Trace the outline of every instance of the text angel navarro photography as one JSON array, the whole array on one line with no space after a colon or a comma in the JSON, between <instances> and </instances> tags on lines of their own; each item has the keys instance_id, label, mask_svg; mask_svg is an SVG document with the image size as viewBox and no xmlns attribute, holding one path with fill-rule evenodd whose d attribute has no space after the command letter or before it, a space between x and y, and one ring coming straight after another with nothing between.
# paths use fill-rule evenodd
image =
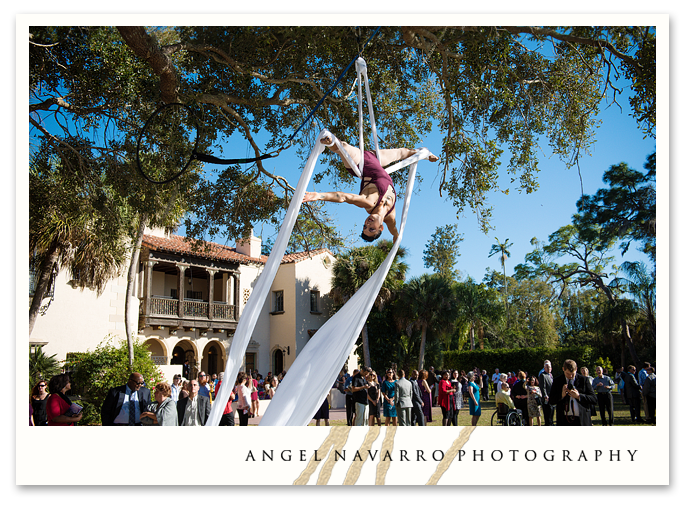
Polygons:
<instances>
[{"instance_id":1,"label":"text angel navarro photography","mask_svg":"<svg viewBox=\"0 0 692 506\"><path fill-rule=\"evenodd\" d=\"M501 461L514 462L520 461L527 462L543 461L548 462L635 462L638 450L622 450L618 449L602 450L581 450L577 451L565 449L529 450L497 449L465 450L461 449L456 452L455 460L462 462L497 462ZM441 450L426 451L422 450L372 450L362 451L334 450L323 456L318 455L318 450L287 450L249 450L244 462L290 462L297 461L301 462L314 461L319 462L327 460L352 462L359 461L388 461L411 462L442 461L445 457L445 451Z\"/></svg>"}]
</instances>

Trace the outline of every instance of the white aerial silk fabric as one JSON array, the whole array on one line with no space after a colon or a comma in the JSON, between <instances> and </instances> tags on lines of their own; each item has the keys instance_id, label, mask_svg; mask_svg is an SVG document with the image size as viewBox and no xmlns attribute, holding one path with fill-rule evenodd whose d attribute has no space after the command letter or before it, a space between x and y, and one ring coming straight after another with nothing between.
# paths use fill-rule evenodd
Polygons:
<instances>
[{"instance_id":1,"label":"white aerial silk fabric","mask_svg":"<svg viewBox=\"0 0 692 506\"><path fill-rule=\"evenodd\" d=\"M398 238L385 260L374 274L342 308L338 313L328 320L308 342L291 366L263 416L260 425L265 426L306 426L324 401L340 370L347 359L364 324L385 279L402 239L415 179L417 162L432 155L426 148L421 148L414 155L386 169L387 174L410 166ZM358 167L343 148L342 143L326 130L322 130L306 164L267 262L246 304L238 323L227 358L224 374L225 380L217 393L206 426L218 426L229 398L258 318L271 288L285 251L318 157L326 146L319 140L326 136L335 144L358 176L362 178L363 155ZM364 148L362 112L362 92L361 77L365 80L372 136L379 161L379 149L365 62L360 57L356 63L359 86L359 121L361 154Z\"/></svg>"},{"instance_id":2,"label":"white aerial silk fabric","mask_svg":"<svg viewBox=\"0 0 692 506\"><path fill-rule=\"evenodd\" d=\"M212 406L211 412L206 425L211 426L218 426L243 361L244 356L255 326L281 262L298 215L307 186L311 179L318 156L323 150L325 146L318 139L308 159L269 257L263 270L245 306L237 326L228 355L224 372L224 380Z\"/></svg>"},{"instance_id":3,"label":"white aerial silk fabric","mask_svg":"<svg viewBox=\"0 0 692 506\"><path fill-rule=\"evenodd\" d=\"M362 329L389 270L403 237L411 197L415 181L416 167L419 160L430 156L430 152L424 148L406 160L410 165L407 187L402 211L401 224L398 238L385 260L369 280L348 301L341 309L326 322L308 342L289 369L268 406L260 422L260 426L304 426L308 425L328 394L341 369L346 361Z\"/></svg>"}]
</instances>

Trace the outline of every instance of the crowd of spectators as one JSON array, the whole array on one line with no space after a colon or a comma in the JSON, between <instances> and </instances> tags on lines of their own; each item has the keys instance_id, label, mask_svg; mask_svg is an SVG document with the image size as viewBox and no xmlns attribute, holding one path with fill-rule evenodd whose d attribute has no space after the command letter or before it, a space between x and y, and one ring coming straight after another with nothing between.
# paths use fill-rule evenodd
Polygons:
<instances>
[{"instance_id":1,"label":"crowd of spectators","mask_svg":"<svg viewBox=\"0 0 692 506\"><path fill-rule=\"evenodd\" d=\"M523 371L502 373L497 367L491 377L477 367L469 371L424 369L407 372L393 364L381 376L370 367L340 372L332 386L345 395L346 422L350 426L383 425L424 426L433 422L433 407L440 407L443 426L458 425L459 411L468 409L472 425L476 426L482 414L481 401L489 401L492 393L496 407L503 405L520 414L524 425L590 425L600 412L601 425L613 426L613 390L617 390L629 408L632 423L656 423L656 371L648 362L638 371L634 365L617 369L612 378L598 365L593 378L586 367L578 368L573 360L563 362L561 374L554 377L551 362L546 360L542 369L535 375ZM172 383L158 383L153 388L154 402L141 374L133 373L125 384L110 389L101 408L102 425L205 425L209 416L212 403L224 380L224 373L208 375L201 370L195 379L188 379L189 374L175 374ZM58 374L49 381L39 381L30 393L30 425L73 425L82 418L81 406L72 402L67 395L71 387L69 374ZM236 414L241 426L248 425L249 419L260 415L260 400L272 400L286 372L261 376L256 370L251 373L239 372L220 422L222 426L236 425ZM314 415L317 426L322 421L329 425L329 394Z\"/></svg>"}]
</instances>

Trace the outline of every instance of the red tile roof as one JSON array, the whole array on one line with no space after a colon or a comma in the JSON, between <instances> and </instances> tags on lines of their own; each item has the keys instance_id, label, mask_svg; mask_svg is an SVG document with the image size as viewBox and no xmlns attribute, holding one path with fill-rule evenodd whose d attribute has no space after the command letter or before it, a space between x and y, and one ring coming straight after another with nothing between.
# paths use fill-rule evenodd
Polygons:
<instances>
[{"instance_id":1,"label":"red tile roof","mask_svg":"<svg viewBox=\"0 0 692 506\"><path fill-rule=\"evenodd\" d=\"M235 248L230 247L211 242L203 241L198 241L197 249L193 249L193 242L181 236L173 235L166 237L161 237L149 235L144 235L142 245L154 251L162 251L180 254L187 254L201 258L238 262L243 264L254 263L264 264L268 259L267 255L262 255L258 258L253 257L237 252ZM283 256L282 263L296 263L307 259L324 252L330 252L327 248L312 251L295 253Z\"/></svg>"}]
</instances>

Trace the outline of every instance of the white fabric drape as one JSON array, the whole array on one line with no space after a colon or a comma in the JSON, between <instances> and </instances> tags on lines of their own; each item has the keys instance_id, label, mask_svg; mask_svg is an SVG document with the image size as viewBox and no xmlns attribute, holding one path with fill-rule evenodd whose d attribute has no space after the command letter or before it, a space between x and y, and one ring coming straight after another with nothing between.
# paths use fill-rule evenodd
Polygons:
<instances>
[{"instance_id":1,"label":"white fabric drape","mask_svg":"<svg viewBox=\"0 0 692 506\"><path fill-rule=\"evenodd\" d=\"M365 322L388 272L402 239L415 179L417 162L432 155L427 149L422 148L414 155L386 169L388 173L410 166L407 186L402 212L399 236L385 260L375 273L344 306L341 310L322 326L298 355L271 401L260 423L263 426L306 426L323 402L341 368L346 361ZM356 63L359 86L358 98L361 159L358 167L346 152L339 140L326 130L321 132L311 152L266 265L257 282L239 320L228 355L224 374L225 380L218 391L206 426L218 426L229 397L258 318L276 275L298 215L307 186L312 177L317 158L326 145L319 141L324 137L332 139L358 176L362 178L363 154L362 88L361 77L365 81L373 140L378 160L380 156L375 123L365 61L360 57Z\"/></svg>"},{"instance_id":2,"label":"white fabric drape","mask_svg":"<svg viewBox=\"0 0 692 506\"><path fill-rule=\"evenodd\" d=\"M424 148L405 161L411 164L402 212L399 236L385 260L374 274L342 308L324 324L310 340L297 357L277 390L260 422L260 426L304 426L309 423L329 392L340 370L346 361L362 329L389 270L403 237L412 192L414 187L417 162L430 156L429 151Z\"/></svg>"},{"instance_id":3,"label":"white fabric drape","mask_svg":"<svg viewBox=\"0 0 692 506\"><path fill-rule=\"evenodd\" d=\"M305 192L310 181L319 155L325 147L318 139L309 157L299 181L285 217L265 267L260 276L245 306L237 326L228 355L224 372L224 380L213 404L211 412L206 425L213 426L219 425L220 420L234 384L258 318L276 275L285 251L299 212Z\"/></svg>"}]
</instances>

